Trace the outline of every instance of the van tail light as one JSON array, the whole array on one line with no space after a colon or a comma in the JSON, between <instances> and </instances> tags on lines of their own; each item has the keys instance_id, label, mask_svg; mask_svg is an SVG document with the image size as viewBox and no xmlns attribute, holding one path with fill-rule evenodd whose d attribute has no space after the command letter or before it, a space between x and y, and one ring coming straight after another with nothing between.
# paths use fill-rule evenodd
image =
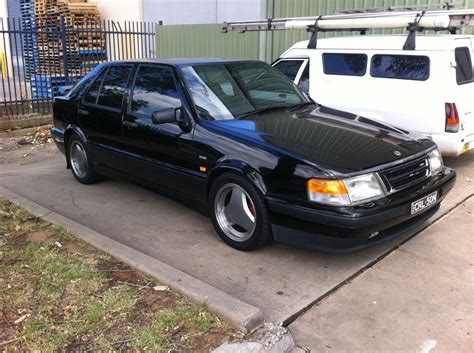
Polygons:
<instances>
[{"instance_id":1,"label":"van tail light","mask_svg":"<svg viewBox=\"0 0 474 353\"><path fill-rule=\"evenodd\" d=\"M455 133L459 131L459 116L457 108L455 103L446 103L445 105L446 119L445 131L448 132Z\"/></svg>"}]
</instances>

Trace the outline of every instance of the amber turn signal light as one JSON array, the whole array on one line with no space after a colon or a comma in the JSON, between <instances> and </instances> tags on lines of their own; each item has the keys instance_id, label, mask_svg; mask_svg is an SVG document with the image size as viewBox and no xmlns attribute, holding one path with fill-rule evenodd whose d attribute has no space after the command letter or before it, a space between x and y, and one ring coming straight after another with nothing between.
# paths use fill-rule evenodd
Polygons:
<instances>
[{"instance_id":1,"label":"amber turn signal light","mask_svg":"<svg viewBox=\"0 0 474 353\"><path fill-rule=\"evenodd\" d=\"M348 193L345 185L342 180L333 180L313 179L309 179L307 185L308 191L313 192L332 195L347 195Z\"/></svg>"}]
</instances>

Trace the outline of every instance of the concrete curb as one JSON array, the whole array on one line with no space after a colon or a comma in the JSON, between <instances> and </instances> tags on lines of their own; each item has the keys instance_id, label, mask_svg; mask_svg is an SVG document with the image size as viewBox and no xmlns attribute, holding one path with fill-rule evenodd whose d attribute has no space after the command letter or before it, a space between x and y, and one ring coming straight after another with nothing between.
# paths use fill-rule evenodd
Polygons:
<instances>
[{"instance_id":1,"label":"concrete curb","mask_svg":"<svg viewBox=\"0 0 474 353\"><path fill-rule=\"evenodd\" d=\"M51 223L61 226L70 231L86 242L137 269L152 276L162 283L183 294L196 303L206 303L209 309L227 320L240 330L246 333L254 329L263 323L263 314L260 309L231 296L224 292L192 276L103 235L46 208L5 188L0 185L0 195L26 209L35 215Z\"/></svg>"},{"instance_id":2,"label":"concrete curb","mask_svg":"<svg viewBox=\"0 0 474 353\"><path fill-rule=\"evenodd\" d=\"M43 125L50 124L53 120L51 114L43 116L19 116L15 118L7 120L5 119L0 120L0 129L19 129L31 127L37 127Z\"/></svg>"},{"instance_id":3,"label":"concrete curb","mask_svg":"<svg viewBox=\"0 0 474 353\"><path fill-rule=\"evenodd\" d=\"M303 352L303 350L297 347L289 330L281 326L270 323L266 323L253 333L251 334L255 336L253 339L231 342L227 342L216 348L212 353L284 353Z\"/></svg>"}]
</instances>

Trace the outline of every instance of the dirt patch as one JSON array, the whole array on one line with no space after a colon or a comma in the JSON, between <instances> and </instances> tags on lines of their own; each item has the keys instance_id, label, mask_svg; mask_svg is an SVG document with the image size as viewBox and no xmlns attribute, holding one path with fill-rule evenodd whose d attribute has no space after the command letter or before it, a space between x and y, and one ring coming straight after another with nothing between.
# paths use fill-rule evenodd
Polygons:
<instances>
[{"instance_id":1,"label":"dirt patch","mask_svg":"<svg viewBox=\"0 0 474 353\"><path fill-rule=\"evenodd\" d=\"M8 137L0 137L0 164L13 164L11 163L27 164L50 157L59 153L52 139L50 131L51 125L46 126L35 129L26 136Z\"/></svg>"},{"instance_id":2,"label":"dirt patch","mask_svg":"<svg viewBox=\"0 0 474 353\"><path fill-rule=\"evenodd\" d=\"M101 272L105 274L115 281L122 283L127 283L136 286L142 287L147 286L147 282L144 276L140 273L128 266L120 262L116 261L112 259L101 259L97 265L97 269Z\"/></svg>"},{"instance_id":3,"label":"dirt patch","mask_svg":"<svg viewBox=\"0 0 474 353\"><path fill-rule=\"evenodd\" d=\"M41 231L30 232L26 233L25 237L27 242L39 243L43 243L48 242L53 238L55 237L55 233L51 231L46 230L46 231L41 230Z\"/></svg>"},{"instance_id":4,"label":"dirt patch","mask_svg":"<svg viewBox=\"0 0 474 353\"><path fill-rule=\"evenodd\" d=\"M60 240L60 243L65 250L72 254L83 256L90 256L97 252L97 250L91 246L82 242L79 242L75 240Z\"/></svg>"}]
</instances>

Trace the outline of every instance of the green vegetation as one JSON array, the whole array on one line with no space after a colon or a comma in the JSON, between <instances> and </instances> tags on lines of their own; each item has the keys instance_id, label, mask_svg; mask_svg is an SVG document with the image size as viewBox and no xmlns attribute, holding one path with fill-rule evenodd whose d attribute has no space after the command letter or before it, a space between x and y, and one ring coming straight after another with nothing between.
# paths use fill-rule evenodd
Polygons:
<instances>
[{"instance_id":1,"label":"green vegetation","mask_svg":"<svg viewBox=\"0 0 474 353\"><path fill-rule=\"evenodd\" d=\"M160 287L152 280L77 239L73 234L59 227L46 223L10 202L0 198L0 349L54 351L63 350L112 349L139 349L191 351L212 349L238 333L215 315L209 312L205 306L191 304L182 296L166 288Z\"/></svg>"}]
</instances>

